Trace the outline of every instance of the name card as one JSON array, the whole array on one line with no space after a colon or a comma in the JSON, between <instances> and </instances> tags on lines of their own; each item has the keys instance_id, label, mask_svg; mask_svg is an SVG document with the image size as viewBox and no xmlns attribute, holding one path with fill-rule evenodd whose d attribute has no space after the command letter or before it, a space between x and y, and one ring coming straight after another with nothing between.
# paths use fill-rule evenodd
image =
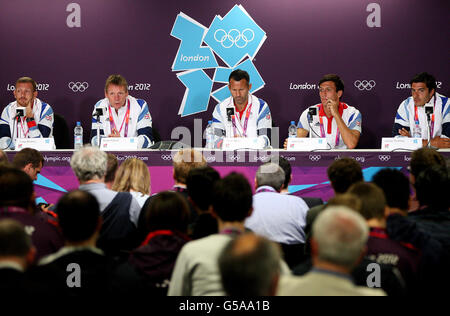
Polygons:
<instances>
[{"instance_id":1,"label":"name card","mask_svg":"<svg viewBox=\"0 0 450 316\"><path fill-rule=\"evenodd\" d=\"M382 138L382 141L381 150L388 151L398 150L402 149L407 150L414 150L418 149L422 147L422 140L421 138L399 137L396 137L392 138Z\"/></svg>"},{"instance_id":2,"label":"name card","mask_svg":"<svg viewBox=\"0 0 450 316\"><path fill-rule=\"evenodd\" d=\"M251 149L258 150L260 149L264 149L265 145L264 139L256 137L251 138L247 137L248 138L240 137L232 137L228 138L224 138L223 141L222 150L226 150Z\"/></svg>"},{"instance_id":3,"label":"name card","mask_svg":"<svg viewBox=\"0 0 450 316\"><path fill-rule=\"evenodd\" d=\"M138 138L136 137L131 137L127 138L123 137L103 137L105 138L101 138L101 142L100 149L102 150L109 151L117 151L128 150L132 151L138 149Z\"/></svg>"},{"instance_id":4,"label":"name card","mask_svg":"<svg viewBox=\"0 0 450 316\"><path fill-rule=\"evenodd\" d=\"M291 138L287 138L287 150L292 151L305 151L320 150L324 150L328 149L328 146L326 138L306 138L295 137Z\"/></svg>"},{"instance_id":5,"label":"name card","mask_svg":"<svg viewBox=\"0 0 450 316\"><path fill-rule=\"evenodd\" d=\"M45 151L54 150L56 149L54 141L55 140L51 137L52 138L17 138L15 141L15 150L19 151L24 148L32 148L41 151Z\"/></svg>"}]
</instances>

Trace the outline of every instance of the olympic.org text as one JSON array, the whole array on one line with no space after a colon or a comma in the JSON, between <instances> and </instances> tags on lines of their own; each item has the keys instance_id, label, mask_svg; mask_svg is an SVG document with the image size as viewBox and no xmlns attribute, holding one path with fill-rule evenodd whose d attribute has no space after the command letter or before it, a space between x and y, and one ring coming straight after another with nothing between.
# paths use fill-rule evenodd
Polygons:
<instances>
[{"instance_id":1,"label":"olympic.org text","mask_svg":"<svg viewBox=\"0 0 450 316\"><path fill-rule=\"evenodd\" d=\"M70 162L71 158L71 156L50 156L44 155L43 159L44 157L45 162L63 162L65 161Z\"/></svg>"}]
</instances>

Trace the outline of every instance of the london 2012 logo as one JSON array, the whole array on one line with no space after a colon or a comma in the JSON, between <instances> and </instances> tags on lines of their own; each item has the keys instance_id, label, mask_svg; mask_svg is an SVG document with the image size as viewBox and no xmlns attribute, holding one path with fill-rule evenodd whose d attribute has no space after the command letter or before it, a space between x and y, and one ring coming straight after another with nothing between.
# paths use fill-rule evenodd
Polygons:
<instances>
[{"instance_id":1,"label":"london 2012 logo","mask_svg":"<svg viewBox=\"0 0 450 316\"><path fill-rule=\"evenodd\" d=\"M209 28L207 28L195 20L183 13L178 14L170 35L181 41L179 48L172 66L172 71L177 72L178 79L185 85L186 89L178 114L182 116L187 116L206 111L211 97L220 102L229 97L230 93L227 87L229 74L234 70L239 68L248 72L250 76L252 85L251 93L259 90L264 87L265 83L255 66L253 60L267 37L264 31L252 18L241 5L235 5L223 18L219 15L215 16ZM207 75L204 69L215 69L213 79ZM213 83L226 84L212 92ZM223 62L224 66L219 65L218 60Z\"/></svg>"}]
</instances>

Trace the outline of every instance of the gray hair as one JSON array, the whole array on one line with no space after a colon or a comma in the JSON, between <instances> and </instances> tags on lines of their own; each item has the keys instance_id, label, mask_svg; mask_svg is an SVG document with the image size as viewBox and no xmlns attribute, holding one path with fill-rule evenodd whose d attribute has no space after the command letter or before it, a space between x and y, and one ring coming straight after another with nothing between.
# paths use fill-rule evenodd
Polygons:
<instances>
[{"instance_id":1,"label":"gray hair","mask_svg":"<svg viewBox=\"0 0 450 316\"><path fill-rule=\"evenodd\" d=\"M285 181L285 174L282 168L278 164L272 163L267 163L260 166L257 171L256 175L256 179L258 187L265 186L269 186L273 188L278 191L280 190Z\"/></svg>"},{"instance_id":2,"label":"gray hair","mask_svg":"<svg viewBox=\"0 0 450 316\"><path fill-rule=\"evenodd\" d=\"M356 263L367 242L368 238L369 229L363 217L354 211L344 206L331 206L318 216L317 220L313 223L313 237L317 244L318 248L318 259L348 268L352 268Z\"/></svg>"},{"instance_id":3,"label":"gray hair","mask_svg":"<svg viewBox=\"0 0 450 316\"><path fill-rule=\"evenodd\" d=\"M221 275L223 287L227 294L233 296L264 296L271 295L274 280L279 276L280 272L281 252L280 247L276 244L263 237L258 236L252 233L246 233L230 241L224 249L219 257L219 268Z\"/></svg>"},{"instance_id":4,"label":"gray hair","mask_svg":"<svg viewBox=\"0 0 450 316\"><path fill-rule=\"evenodd\" d=\"M70 165L75 174L79 181L86 181L94 179L100 179L104 177L106 173L107 169L107 154L96 147L85 146L74 153L71 159Z\"/></svg>"}]
</instances>

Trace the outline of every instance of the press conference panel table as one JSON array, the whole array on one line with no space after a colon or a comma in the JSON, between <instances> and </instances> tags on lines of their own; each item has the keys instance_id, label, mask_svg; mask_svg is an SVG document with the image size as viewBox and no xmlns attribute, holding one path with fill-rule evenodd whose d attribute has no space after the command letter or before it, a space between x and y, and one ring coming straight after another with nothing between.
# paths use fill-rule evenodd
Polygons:
<instances>
[{"instance_id":1,"label":"press conference panel table","mask_svg":"<svg viewBox=\"0 0 450 316\"><path fill-rule=\"evenodd\" d=\"M219 151L202 151L209 165L217 169L222 176L234 171L243 173L254 187L254 178L258 167L263 163L280 156L288 160L292 167L292 182L289 188L290 192L300 196L317 197L327 200L334 194L327 178L326 168L334 161L342 157L351 157L360 163L363 169L365 179L369 182L373 175L382 168L389 167L395 167L407 174L407 168L411 159L411 152L403 151L389 152L377 150L361 150L297 152L281 150L261 151L235 151L231 152ZM45 159L44 166L35 184L36 196L49 203L55 203L64 192L72 190L78 187L78 182L70 166L70 159L74 151L60 150L41 152ZM111 151L117 156L119 163L128 158L139 158L148 165L151 176L151 194L171 189L174 184L172 170L172 158L176 151L142 150L138 151ZM450 150L439 150L446 158L450 158ZM6 151L10 162L15 154L14 151Z\"/></svg>"}]
</instances>

